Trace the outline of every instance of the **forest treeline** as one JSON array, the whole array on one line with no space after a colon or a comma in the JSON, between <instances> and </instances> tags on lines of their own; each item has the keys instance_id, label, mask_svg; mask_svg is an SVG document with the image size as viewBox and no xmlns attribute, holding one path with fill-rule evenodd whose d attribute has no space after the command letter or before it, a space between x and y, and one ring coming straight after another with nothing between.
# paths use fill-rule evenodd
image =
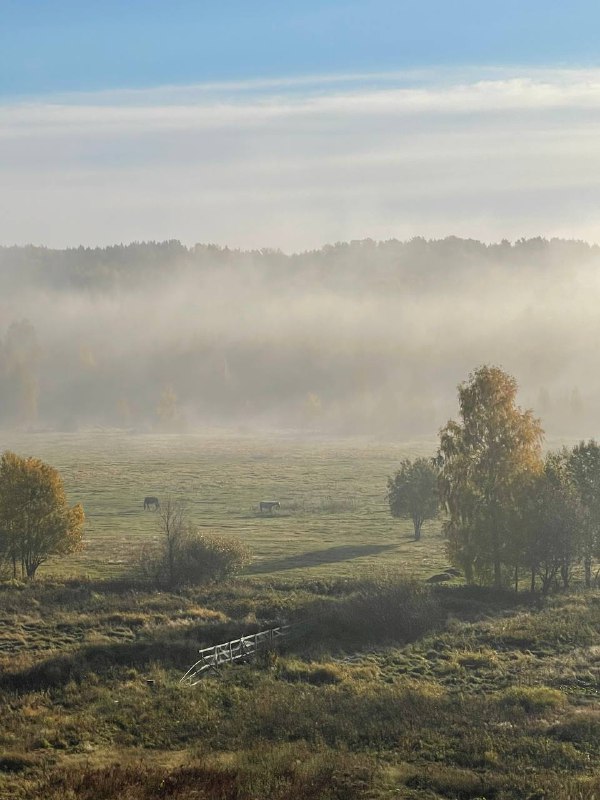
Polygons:
<instances>
[{"instance_id":1,"label":"forest treeline","mask_svg":"<svg viewBox=\"0 0 600 800\"><path fill-rule=\"evenodd\" d=\"M540 238L493 244L451 237L435 242L416 237L409 242L360 240L293 255L271 250L240 251L214 245L185 246L177 241L56 250L33 246L0 248L0 428L75 430L97 425L147 431L185 431L208 425L244 426L312 431L338 435L371 434L404 438L431 433L449 414L454 400L449 390L473 364L493 360L518 378L526 405L540 409L550 435L577 435L600 422L600 383L595 366L595 343L600 335L600 323L595 302L600 278L600 247L582 242Z\"/></svg>"},{"instance_id":2,"label":"forest treeline","mask_svg":"<svg viewBox=\"0 0 600 800\"><path fill-rule=\"evenodd\" d=\"M84 247L57 249L35 246L0 247L0 288L12 288L28 285L58 289L85 289L103 291L132 287L145 278L157 278L216 268L234 268L240 270L240 281L244 276L244 270L260 269L274 279L294 280L301 276L315 284L343 287L346 279L358 280L373 291L424 287L488 268L502 266L510 269L535 268L551 269L600 258L600 247L582 241L536 238L488 244L475 240L451 236L441 240L427 240L419 236L405 242L394 240L379 242L369 239L338 243L298 254L290 254L268 248L246 251L210 244L198 244L187 247L177 240L161 242L139 242L94 248ZM410 288L398 279L411 280Z\"/></svg>"}]
</instances>

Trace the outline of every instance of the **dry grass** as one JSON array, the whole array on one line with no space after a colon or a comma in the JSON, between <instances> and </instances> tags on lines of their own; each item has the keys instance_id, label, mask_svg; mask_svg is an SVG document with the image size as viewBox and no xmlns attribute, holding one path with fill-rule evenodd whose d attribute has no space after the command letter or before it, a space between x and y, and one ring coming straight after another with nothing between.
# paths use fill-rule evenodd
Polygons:
<instances>
[{"instance_id":1,"label":"dry grass","mask_svg":"<svg viewBox=\"0 0 600 800\"><path fill-rule=\"evenodd\" d=\"M0 734L0 797L90 800L104 797L137 800L218 797L234 800L257 797L294 798L487 798L519 800L524 797L593 798L593 766L600 758L600 599L597 594L554 598L537 607L509 594L445 587L428 589L390 574L383 577L308 583L302 590L293 584L242 581L177 595L148 593L99 583L44 584L0 591L0 609L6 637L22 638L21 649L0 655L3 725ZM177 682L199 646L226 639L279 618L320 608L317 626L272 659L227 669L192 689ZM563 642L566 619L575 627L569 641Z\"/></svg>"}]
</instances>

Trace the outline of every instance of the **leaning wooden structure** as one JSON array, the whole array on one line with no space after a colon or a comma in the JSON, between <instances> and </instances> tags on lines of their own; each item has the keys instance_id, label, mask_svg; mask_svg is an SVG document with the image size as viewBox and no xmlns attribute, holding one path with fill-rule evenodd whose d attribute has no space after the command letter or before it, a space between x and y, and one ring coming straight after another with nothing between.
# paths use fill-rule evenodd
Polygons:
<instances>
[{"instance_id":1,"label":"leaning wooden structure","mask_svg":"<svg viewBox=\"0 0 600 800\"><path fill-rule=\"evenodd\" d=\"M246 636L221 644L199 650L200 657L187 671L179 682L195 686L207 671L216 669L223 664L239 662L249 660L255 656L260 650L270 649L279 645L281 640L289 636L294 626L290 625L285 625Z\"/></svg>"}]
</instances>

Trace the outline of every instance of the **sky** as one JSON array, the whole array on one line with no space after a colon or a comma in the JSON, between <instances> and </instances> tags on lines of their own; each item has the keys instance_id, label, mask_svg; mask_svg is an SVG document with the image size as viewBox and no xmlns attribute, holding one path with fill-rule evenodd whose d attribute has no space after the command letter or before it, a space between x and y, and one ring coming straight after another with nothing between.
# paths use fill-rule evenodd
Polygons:
<instances>
[{"instance_id":1,"label":"sky","mask_svg":"<svg viewBox=\"0 0 600 800\"><path fill-rule=\"evenodd\" d=\"M56 247L177 238L187 244L210 242L242 248L274 247L292 252L348 239L462 236L492 241L539 235L600 240L600 66L597 41L600 8L595 2L517 2L373 0L369 2L201 2L141 0L90 2L0 0L0 244L40 244Z\"/></svg>"}]
</instances>

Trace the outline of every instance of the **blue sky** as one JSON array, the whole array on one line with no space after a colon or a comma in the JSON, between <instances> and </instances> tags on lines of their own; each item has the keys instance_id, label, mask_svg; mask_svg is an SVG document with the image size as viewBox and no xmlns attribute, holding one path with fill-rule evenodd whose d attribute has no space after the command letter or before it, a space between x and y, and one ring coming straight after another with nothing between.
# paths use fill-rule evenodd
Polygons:
<instances>
[{"instance_id":1,"label":"blue sky","mask_svg":"<svg viewBox=\"0 0 600 800\"><path fill-rule=\"evenodd\" d=\"M600 5L591 2L431 0L373 0L369 2L190 2L186 0L63 1L0 0L0 244L90 245L151 239L298 250L347 239L470 236L488 241L534 235L576 237L600 242Z\"/></svg>"},{"instance_id":2,"label":"blue sky","mask_svg":"<svg viewBox=\"0 0 600 800\"><path fill-rule=\"evenodd\" d=\"M267 0L194 0L93 0L0 0L0 93L5 97L67 91L196 83L207 81L336 73L395 71L418 67L470 65L564 65L591 66L598 63L599 4L590 0L502 0L374 0L363 2L305 0L295 3Z\"/></svg>"}]
</instances>

